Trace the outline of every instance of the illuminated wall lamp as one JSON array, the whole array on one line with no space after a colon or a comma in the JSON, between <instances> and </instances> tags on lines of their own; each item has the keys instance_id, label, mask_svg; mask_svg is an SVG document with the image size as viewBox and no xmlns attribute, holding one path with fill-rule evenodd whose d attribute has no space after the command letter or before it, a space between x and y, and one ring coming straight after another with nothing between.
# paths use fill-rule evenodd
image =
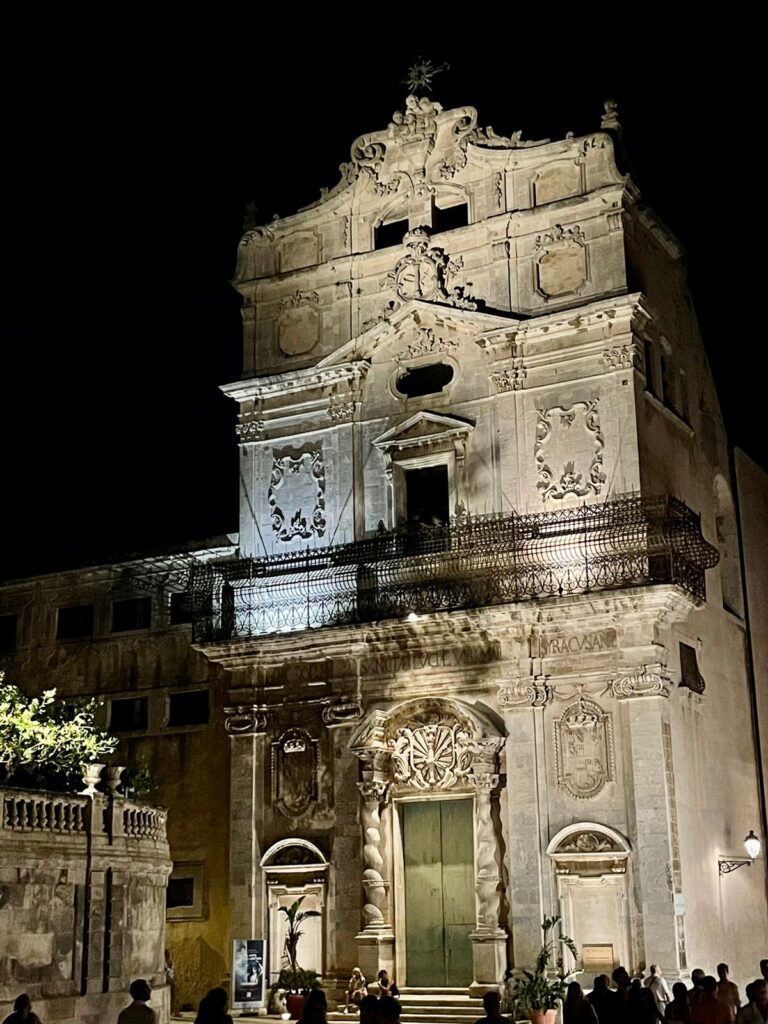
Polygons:
<instances>
[{"instance_id":1,"label":"illuminated wall lamp","mask_svg":"<svg viewBox=\"0 0 768 1024\"><path fill-rule=\"evenodd\" d=\"M753 830L750 830L748 835L744 841L744 846L748 857L736 858L719 858L718 863L720 875L726 874L746 865L750 866L759 855L761 850L761 840L755 835Z\"/></svg>"}]
</instances>

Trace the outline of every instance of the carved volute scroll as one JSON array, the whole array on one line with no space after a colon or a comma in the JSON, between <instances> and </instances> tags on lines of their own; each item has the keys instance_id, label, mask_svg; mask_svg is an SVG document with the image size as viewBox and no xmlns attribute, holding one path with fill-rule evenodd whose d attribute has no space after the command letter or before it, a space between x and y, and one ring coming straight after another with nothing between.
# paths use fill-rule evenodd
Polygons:
<instances>
[{"instance_id":1,"label":"carved volute scroll","mask_svg":"<svg viewBox=\"0 0 768 1024\"><path fill-rule=\"evenodd\" d=\"M225 730L231 736L264 735L267 727L268 715L267 709L255 704L224 707L225 719Z\"/></svg>"}]
</instances>

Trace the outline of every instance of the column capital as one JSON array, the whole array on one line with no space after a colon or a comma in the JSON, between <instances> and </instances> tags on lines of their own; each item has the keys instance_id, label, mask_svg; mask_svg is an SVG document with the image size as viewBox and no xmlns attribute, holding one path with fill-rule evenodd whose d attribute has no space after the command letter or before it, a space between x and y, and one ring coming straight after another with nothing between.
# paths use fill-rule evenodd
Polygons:
<instances>
[{"instance_id":1,"label":"column capital","mask_svg":"<svg viewBox=\"0 0 768 1024\"><path fill-rule=\"evenodd\" d=\"M357 783L358 788L364 801L378 804L386 801L389 785L385 780L364 780Z\"/></svg>"}]
</instances>

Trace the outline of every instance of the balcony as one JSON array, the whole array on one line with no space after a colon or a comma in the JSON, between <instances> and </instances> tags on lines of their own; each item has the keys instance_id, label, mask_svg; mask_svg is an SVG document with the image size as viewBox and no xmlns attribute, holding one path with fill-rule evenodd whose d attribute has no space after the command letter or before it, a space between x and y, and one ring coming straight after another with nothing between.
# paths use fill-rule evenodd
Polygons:
<instances>
[{"instance_id":1,"label":"balcony","mask_svg":"<svg viewBox=\"0 0 768 1024\"><path fill-rule=\"evenodd\" d=\"M705 571L718 563L718 552L702 536L699 517L680 501L670 497L650 499L632 496L618 500L545 513L469 516L458 516L445 526L396 529L350 544L303 549L260 559L252 558L193 566L187 597L192 611L194 641L203 644L220 643L257 636L404 617L410 614L464 609L662 583L677 585L699 603L705 600Z\"/></svg>"}]
</instances>

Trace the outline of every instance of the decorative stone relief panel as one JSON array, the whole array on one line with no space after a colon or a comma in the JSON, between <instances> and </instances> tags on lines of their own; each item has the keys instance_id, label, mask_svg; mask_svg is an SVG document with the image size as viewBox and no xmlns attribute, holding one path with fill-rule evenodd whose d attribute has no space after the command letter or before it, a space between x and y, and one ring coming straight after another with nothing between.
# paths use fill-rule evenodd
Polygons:
<instances>
[{"instance_id":1,"label":"decorative stone relief panel","mask_svg":"<svg viewBox=\"0 0 768 1024\"><path fill-rule=\"evenodd\" d=\"M547 166L538 173L533 184L534 192L534 205L540 205L577 195L582 191L582 171L578 161L560 162Z\"/></svg>"},{"instance_id":2,"label":"decorative stone relief panel","mask_svg":"<svg viewBox=\"0 0 768 1024\"><path fill-rule=\"evenodd\" d=\"M557 848L557 853L581 853L592 854L608 852L622 852L621 846L611 837L592 831L585 831L570 834Z\"/></svg>"},{"instance_id":3,"label":"decorative stone relief panel","mask_svg":"<svg viewBox=\"0 0 768 1024\"><path fill-rule=\"evenodd\" d=\"M403 240L409 252L396 263L394 270L387 276L387 283L393 285L399 298L406 300L417 299L447 303L462 309L476 309L478 304L465 294L464 287L448 288L448 282L463 266L462 258L450 258L442 248L431 246L428 233L424 228L417 228L406 233Z\"/></svg>"},{"instance_id":4,"label":"decorative stone relief panel","mask_svg":"<svg viewBox=\"0 0 768 1024\"><path fill-rule=\"evenodd\" d=\"M272 744L272 757L271 766L273 802L280 812L289 817L296 817L304 813L318 798L318 755L317 742L304 729L292 728L285 731L278 741Z\"/></svg>"},{"instance_id":5,"label":"decorative stone relief panel","mask_svg":"<svg viewBox=\"0 0 768 1024\"><path fill-rule=\"evenodd\" d=\"M267 498L271 516L272 528L280 541L289 542L295 538L308 539L314 535L320 537L324 535L327 524L325 504L325 471L321 447L297 454L274 454L271 478Z\"/></svg>"},{"instance_id":6,"label":"decorative stone relief panel","mask_svg":"<svg viewBox=\"0 0 768 1024\"><path fill-rule=\"evenodd\" d=\"M537 410L536 435L534 453L538 477L537 486L545 502L549 499L562 499L571 494L577 497L600 493L606 477L603 467L603 452L605 444L599 418L598 399L573 403L569 408L557 407Z\"/></svg>"},{"instance_id":7,"label":"decorative stone relief panel","mask_svg":"<svg viewBox=\"0 0 768 1024\"><path fill-rule=\"evenodd\" d=\"M587 252L584 234L578 225L566 229L558 224L550 232L537 236L534 262L537 292L545 298L552 298L577 293L588 280Z\"/></svg>"},{"instance_id":8,"label":"decorative stone relief panel","mask_svg":"<svg viewBox=\"0 0 768 1024\"><path fill-rule=\"evenodd\" d=\"M595 702L581 698L568 707L555 725L555 754L558 785L578 799L594 798L615 776L615 759L611 715L607 713Z\"/></svg>"},{"instance_id":9,"label":"decorative stone relief panel","mask_svg":"<svg viewBox=\"0 0 768 1024\"><path fill-rule=\"evenodd\" d=\"M430 328L420 328L417 340L408 345L394 357L399 362L412 360L424 356L428 356L447 352L458 347L458 342L454 339L436 336L434 330Z\"/></svg>"},{"instance_id":10,"label":"decorative stone relief panel","mask_svg":"<svg viewBox=\"0 0 768 1024\"><path fill-rule=\"evenodd\" d=\"M288 356L302 355L311 351L319 341L321 320L318 308L319 298L316 292L297 292L283 301L277 323L278 346L283 353Z\"/></svg>"},{"instance_id":11,"label":"decorative stone relief panel","mask_svg":"<svg viewBox=\"0 0 768 1024\"><path fill-rule=\"evenodd\" d=\"M279 245L279 264L281 273L298 268L313 266L321 261L321 240L319 234L313 229L290 233Z\"/></svg>"},{"instance_id":12,"label":"decorative stone relief panel","mask_svg":"<svg viewBox=\"0 0 768 1024\"><path fill-rule=\"evenodd\" d=\"M448 789L470 774L472 765L471 735L463 724L444 721L412 728L405 727L398 729L392 751L392 767L394 780L407 783L423 790Z\"/></svg>"}]
</instances>

